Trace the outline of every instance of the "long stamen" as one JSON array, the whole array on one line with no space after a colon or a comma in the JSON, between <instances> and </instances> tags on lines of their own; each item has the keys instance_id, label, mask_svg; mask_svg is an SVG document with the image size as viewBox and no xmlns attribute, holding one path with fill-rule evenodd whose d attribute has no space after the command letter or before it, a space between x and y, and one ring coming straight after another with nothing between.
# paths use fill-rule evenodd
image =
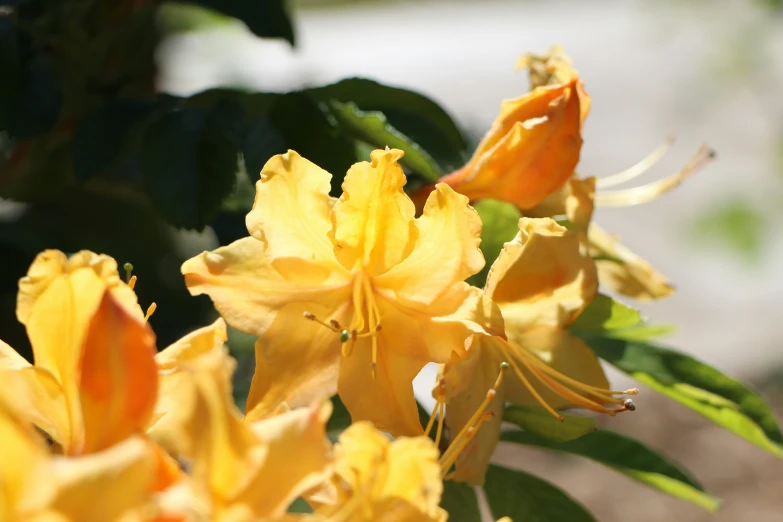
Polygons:
<instances>
[{"instance_id":1,"label":"long stamen","mask_svg":"<svg viewBox=\"0 0 783 522\"><path fill-rule=\"evenodd\" d=\"M643 174L660 161L665 154L669 151L675 140L674 135L669 135L659 146L639 162L627 169L612 175L599 178L596 182L596 188L602 189L611 187L622 184L635 178Z\"/></svg>"},{"instance_id":2,"label":"long stamen","mask_svg":"<svg viewBox=\"0 0 783 522\"><path fill-rule=\"evenodd\" d=\"M704 144L681 170L674 174L663 179L633 188L600 192L595 195L595 204L599 206L632 206L653 200L676 187L685 179L700 169L715 157L715 152Z\"/></svg>"},{"instance_id":3,"label":"long stamen","mask_svg":"<svg viewBox=\"0 0 783 522\"><path fill-rule=\"evenodd\" d=\"M516 375L531 394L542 407L554 417L561 421L565 421L565 418L554 410L541 396L524 374L511 356L508 347L505 346L505 341L499 339L498 344L500 346L505 358L508 360Z\"/></svg>"},{"instance_id":4,"label":"long stamen","mask_svg":"<svg viewBox=\"0 0 783 522\"><path fill-rule=\"evenodd\" d=\"M148 308L145 315L144 322L146 323L156 310L157 306L155 302L153 302Z\"/></svg>"},{"instance_id":5,"label":"long stamen","mask_svg":"<svg viewBox=\"0 0 783 522\"><path fill-rule=\"evenodd\" d=\"M492 388L488 390L484 400L471 418L456 437L452 441L448 448L440 458L441 474L445 477L457 458L484 422L493 416L495 412L487 412L486 410L490 403L495 397L500 386L503 380L503 376L509 367L509 363L503 362L500 366L500 370L497 378Z\"/></svg>"}]
</instances>

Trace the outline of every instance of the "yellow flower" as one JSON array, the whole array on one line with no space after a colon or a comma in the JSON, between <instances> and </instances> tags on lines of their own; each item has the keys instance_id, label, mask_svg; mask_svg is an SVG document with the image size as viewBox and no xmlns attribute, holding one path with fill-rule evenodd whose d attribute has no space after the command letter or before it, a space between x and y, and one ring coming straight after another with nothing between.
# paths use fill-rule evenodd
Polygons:
<instances>
[{"instance_id":1,"label":"yellow flower","mask_svg":"<svg viewBox=\"0 0 783 522\"><path fill-rule=\"evenodd\" d=\"M488 411L502 412L504 402L541 405L562 420L556 409L577 406L612 415L634 407L628 399L615 398L617 394L633 394L636 390L619 392L608 390L608 383L600 364L590 348L566 330L597 294L597 275L593 260L581 253L578 237L550 219L522 218L519 223L519 234L507 243L490 270L485 291L498 305L503 315L507 340L500 337L474 337L464 358L455 357L442 370L442 376L435 393L439 406L447 404L446 424L452 432L459 432L470 423L481 403L486 402ZM500 414L486 416L486 422L457 458L454 478L476 484L483 483L486 466L498 440L501 418ZM501 362L507 362L513 372L499 384L494 385Z\"/></svg>"},{"instance_id":2,"label":"yellow flower","mask_svg":"<svg viewBox=\"0 0 783 522\"><path fill-rule=\"evenodd\" d=\"M151 429L151 434L177 453L190 469L190 501L181 506L181 512L198 513L215 522L239 522L255 520L275 520L283 516L291 502L305 491L314 487L327 477L331 451L325 431L325 423L331 411L330 403L318 401L309 407L290 411L255 422L243 422L231 395L231 377L235 364L222 344L201 342L170 353L167 361L158 361L169 369L162 376L162 393L170 393L170 405L177 405Z\"/></svg>"},{"instance_id":3,"label":"yellow flower","mask_svg":"<svg viewBox=\"0 0 783 522\"><path fill-rule=\"evenodd\" d=\"M315 512L331 521L349 521L428 522L445 521L448 515L439 505L443 488L438 450L432 440L423 436L409 438L404 437L391 441L368 422L359 422L351 426L342 433L334 449L335 468L332 480L331 499L322 503Z\"/></svg>"},{"instance_id":4,"label":"yellow flower","mask_svg":"<svg viewBox=\"0 0 783 522\"><path fill-rule=\"evenodd\" d=\"M295 408L338 392L355 420L369 420L393 434L417 434L421 431L411 381L428 361L447 362L452 351L464 352L464 340L471 334L496 325L499 315L479 291L462 281L482 268L484 261L479 248L481 221L466 199L442 183L430 194L421 217L414 218L414 205L403 191L406 178L398 162L403 153L398 150L376 150L370 163L356 163L347 173L339 200L329 197L331 175L292 151L271 158L262 170L254 205L246 220L250 236L187 261L181 268L191 294L208 294L225 320L236 329L259 336L256 346L257 365L248 400L248 410L254 418L265 416L284 403Z\"/></svg>"},{"instance_id":5,"label":"yellow flower","mask_svg":"<svg viewBox=\"0 0 783 522\"><path fill-rule=\"evenodd\" d=\"M50 457L43 442L16 406L12 406L5 388L0 401L0 520L11 522L85 522L142 521L142 514L149 504L149 493L156 479L157 455L152 446L137 437L131 437L108 449L87 456L75 457ZM0 371L3 382L12 371Z\"/></svg>"},{"instance_id":6,"label":"yellow flower","mask_svg":"<svg viewBox=\"0 0 783 522\"><path fill-rule=\"evenodd\" d=\"M113 258L82 251L69 259L59 251L45 251L37 257L26 276L20 280L17 317L25 324L36 364L32 366L7 345L0 342L0 368L12 369L8 384L28 406L32 420L70 455L91 453L105 449L135 433L142 433L151 418L157 395L157 373L154 360L155 348L154 334L145 323L134 292L120 280Z\"/></svg>"}]
</instances>

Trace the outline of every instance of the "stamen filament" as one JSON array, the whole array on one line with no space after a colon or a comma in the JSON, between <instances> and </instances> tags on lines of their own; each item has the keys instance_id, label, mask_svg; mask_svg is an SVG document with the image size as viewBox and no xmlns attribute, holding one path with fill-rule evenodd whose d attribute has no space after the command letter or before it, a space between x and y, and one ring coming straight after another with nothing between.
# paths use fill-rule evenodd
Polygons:
<instances>
[{"instance_id":1,"label":"stamen filament","mask_svg":"<svg viewBox=\"0 0 783 522\"><path fill-rule=\"evenodd\" d=\"M599 206L631 206L648 202L655 199L676 187L685 179L700 169L715 156L714 151L703 145L681 170L671 176L640 186L628 189L606 191L597 193L595 197L595 204Z\"/></svg>"},{"instance_id":2,"label":"stamen filament","mask_svg":"<svg viewBox=\"0 0 783 522\"><path fill-rule=\"evenodd\" d=\"M607 188L622 184L635 178L643 174L660 161L665 154L669 151L675 140L674 134L668 136L660 145L639 162L627 169L609 176L599 178L596 182L596 188Z\"/></svg>"},{"instance_id":3,"label":"stamen filament","mask_svg":"<svg viewBox=\"0 0 783 522\"><path fill-rule=\"evenodd\" d=\"M435 443L436 447L439 447L442 438L445 416L445 402L440 401L437 406L438 408L438 422L436 434L435 439Z\"/></svg>"},{"instance_id":4,"label":"stamen filament","mask_svg":"<svg viewBox=\"0 0 783 522\"><path fill-rule=\"evenodd\" d=\"M558 413L545 401L523 373L511 356L508 348L505 344L506 340L498 339L498 346L500 346L505 358L506 358L517 376L526 388L541 406L545 409L554 417L561 421L566 419Z\"/></svg>"},{"instance_id":5,"label":"stamen filament","mask_svg":"<svg viewBox=\"0 0 783 522\"><path fill-rule=\"evenodd\" d=\"M145 315L144 322L146 323L152 315L153 315L157 308L157 306L155 302L153 302L148 308Z\"/></svg>"},{"instance_id":6,"label":"stamen filament","mask_svg":"<svg viewBox=\"0 0 783 522\"><path fill-rule=\"evenodd\" d=\"M137 280L137 276L133 275L131 276L130 276L127 282L128 286L132 291L135 287Z\"/></svg>"}]
</instances>

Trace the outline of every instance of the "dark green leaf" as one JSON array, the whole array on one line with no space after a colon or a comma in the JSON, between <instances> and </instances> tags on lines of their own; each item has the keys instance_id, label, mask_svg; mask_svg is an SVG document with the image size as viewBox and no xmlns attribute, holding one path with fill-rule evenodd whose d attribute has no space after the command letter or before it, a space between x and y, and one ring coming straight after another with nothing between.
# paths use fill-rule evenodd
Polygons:
<instances>
[{"instance_id":1,"label":"dark green leaf","mask_svg":"<svg viewBox=\"0 0 783 522\"><path fill-rule=\"evenodd\" d=\"M418 174L424 179L433 183L442 175L441 169L429 155L416 143L393 127L388 121L384 114L376 111L362 111L353 103L343 103L334 101L329 104L330 109L340 126L341 130L359 140L380 149L387 147L400 149L406 152L400 163Z\"/></svg>"},{"instance_id":2,"label":"dark green leaf","mask_svg":"<svg viewBox=\"0 0 783 522\"><path fill-rule=\"evenodd\" d=\"M351 415L338 395L334 395L331 400L333 407L333 411L331 416L327 423L327 435L334 443L339 436L347 427L351 425Z\"/></svg>"},{"instance_id":3,"label":"dark green leaf","mask_svg":"<svg viewBox=\"0 0 783 522\"><path fill-rule=\"evenodd\" d=\"M141 157L146 186L152 200L161 213L175 226L189 228L201 229L213 219L219 209L224 198L232 192L238 165L239 144L241 132L241 107L228 103L220 103L208 112L203 110L186 108L167 113L151 124L144 137Z\"/></svg>"},{"instance_id":4,"label":"dark green leaf","mask_svg":"<svg viewBox=\"0 0 783 522\"><path fill-rule=\"evenodd\" d=\"M585 336L585 340L597 355L644 384L702 415L717 424L758 446L778 456L783 458L783 437L774 416L761 397L737 381L687 355L647 343L627 340Z\"/></svg>"},{"instance_id":5,"label":"dark green leaf","mask_svg":"<svg viewBox=\"0 0 783 522\"><path fill-rule=\"evenodd\" d=\"M449 513L448 522L481 522L481 516L477 497L473 487L465 483L446 480L443 484L443 491L440 506Z\"/></svg>"},{"instance_id":6,"label":"dark green leaf","mask_svg":"<svg viewBox=\"0 0 783 522\"><path fill-rule=\"evenodd\" d=\"M299 497L294 500L294 502L288 507L288 512L293 513L313 513L312 509L306 501L303 498Z\"/></svg>"},{"instance_id":7,"label":"dark green leaf","mask_svg":"<svg viewBox=\"0 0 783 522\"><path fill-rule=\"evenodd\" d=\"M479 287L483 287L492 264L502 250L505 243L513 240L519 230L518 225L521 213L514 205L496 200L482 200L474 205L483 223L480 247L484 255L486 263L483 270L468 279L469 284Z\"/></svg>"},{"instance_id":8,"label":"dark green leaf","mask_svg":"<svg viewBox=\"0 0 783 522\"><path fill-rule=\"evenodd\" d=\"M428 98L418 93L404 89L387 86L368 79L350 78L331 85L312 89L308 91L318 100L327 103L335 101L346 103L354 103L361 111L379 111L384 114L390 125L419 145L425 151L437 160L438 164L447 169L461 167L466 158L466 145L463 135L449 115L437 104Z\"/></svg>"},{"instance_id":9,"label":"dark green leaf","mask_svg":"<svg viewBox=\"0 0 783 522\"><path fill-rule=\"evenodd\" d=\"M596 522L587 510L560 489L545 481L529 474L490 464L484 489L494 520L508 515L514 522Z\"/></svg>"},{"instance_id":10,"label":"dark green leaf","mask_svg":"<svg viewBox=\"0 0 783 522\"><path fill-rule=\"evenodd\" d=\"M78 180L83 181L99 174L112 164L120 155L131 133L138 124L150 115L153 108L152 103L135 100L121 100L100 107L85 115L79 122L76 128L72 145L73 149L74 169Z\"/></svg>"},{"instance_id":11,"label":"dark green leaf","mask_svg":"<svg viewBox=\"0 0 783 522\"><path fill-rule=\"evenodd\" d=\"M512 405L505 408L503 415L503 420L512 423L526 431L556 442L568 441L576 439L596 430L596 422L592 418L573 415L560 412L565 419L563 422L555 418L542 407L530 406Z\"/></svg>"},{"instance_id":12,"label":"dark green leaf","mask_svg":"<svg viewBox=\"0 0 783 522\"><path fill-rule=\"evenodd\" d=\"M277 37L285 39L292 45L294 44L294 35L292 23L285 8L285 0L187 0L182 3L190 3L214 10L243 21L254 34L263 37Z\"/></svg>"},{"instance_id":13,"label":"dark green leaf","mask_svg":"<svg viewBox=\"0 0 783 522\"><path fill-rule=\"evenodd\" d=\"M599 294L571 325L571 330L576 332L599 333L638 325L643 321L638 310L632 308L603 294Z\"/></svg>"},{"instance_id":14,"label":"dark green leaf","mask_svg":"<svg viewBox=\"0 0 783 522\"><path fill-rule=\"evenodd\" d=\"M535 446L581 456L594 460L630 477L673 496L693 503L711 511L716 511L719 506L719 501L706 493L702 486L679 467L638 441L611 431L599 430L587 434L575 440L559 442L554 441L529 432L511 431L504 432L500 439L504 441Z\"/></svg>"}]
</instances>

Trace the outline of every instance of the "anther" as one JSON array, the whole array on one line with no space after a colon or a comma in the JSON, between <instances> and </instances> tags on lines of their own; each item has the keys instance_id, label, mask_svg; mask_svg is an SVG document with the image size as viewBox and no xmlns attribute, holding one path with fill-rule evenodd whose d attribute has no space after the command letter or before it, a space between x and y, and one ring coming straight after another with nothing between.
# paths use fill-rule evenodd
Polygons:
<instances>
[{"instance_id":1,"label":"anther","mask_svg":"<svg viewBox=\"0 0 783 522\"><path fill-rule=\"evenodd\" d=\"M334 319L332 319L329 321L330 325L339 330L344 330L344 329L340 323L336 320Z\"/></svg>"},{"instance_id":2,"label":"anther","mask_svg":"<svg viewBox=\"0 0 783 522\"><path fill-rule=\"evenodd\" d=\"M131 290L132 289L133 290L137 281L137 276L133 275L128 279L127 283Z\"/></svg>"},{"instance_id":3,"label":"anther","mask_svg":"<svg viewBox=\"0 0 783 522\"><path fill-rule=\"evenodd\" d=\"M156 303L153 302L148 308L145 316L144 320L146 323L156 310L157 306Z\"/></svg>"},{"instance_id":4,"label":"anther","mask_svg":"<svg viewBox=\"0 0 783 522\"><path fill-rule=\"evenodd\" d=\"M628 410L631 411L635 411L636 407L634 403L631 399L627 399L623 402L623 406Z\"/></svg>"},{"instance_id":5,"label":"anther","mask_svg":"<svg viewBox=\"0 0 783 522\"><path fill-rule=\"evenodd\" d=\"M381 323L377 324L375 330L376 332L380 332L383 328L381 324L379 324Z\"/></svg>"},{"instance_id":6,"label":"anther","mask_svg":"<svg viewBox=\"0 0 783 522\"><path fill-rule=\"evenodd\" d=\"M305 311L303 314L303 316L304 318L312 321L316 320L316 316L310 312Z\"/></svg>"}]
</instances>

